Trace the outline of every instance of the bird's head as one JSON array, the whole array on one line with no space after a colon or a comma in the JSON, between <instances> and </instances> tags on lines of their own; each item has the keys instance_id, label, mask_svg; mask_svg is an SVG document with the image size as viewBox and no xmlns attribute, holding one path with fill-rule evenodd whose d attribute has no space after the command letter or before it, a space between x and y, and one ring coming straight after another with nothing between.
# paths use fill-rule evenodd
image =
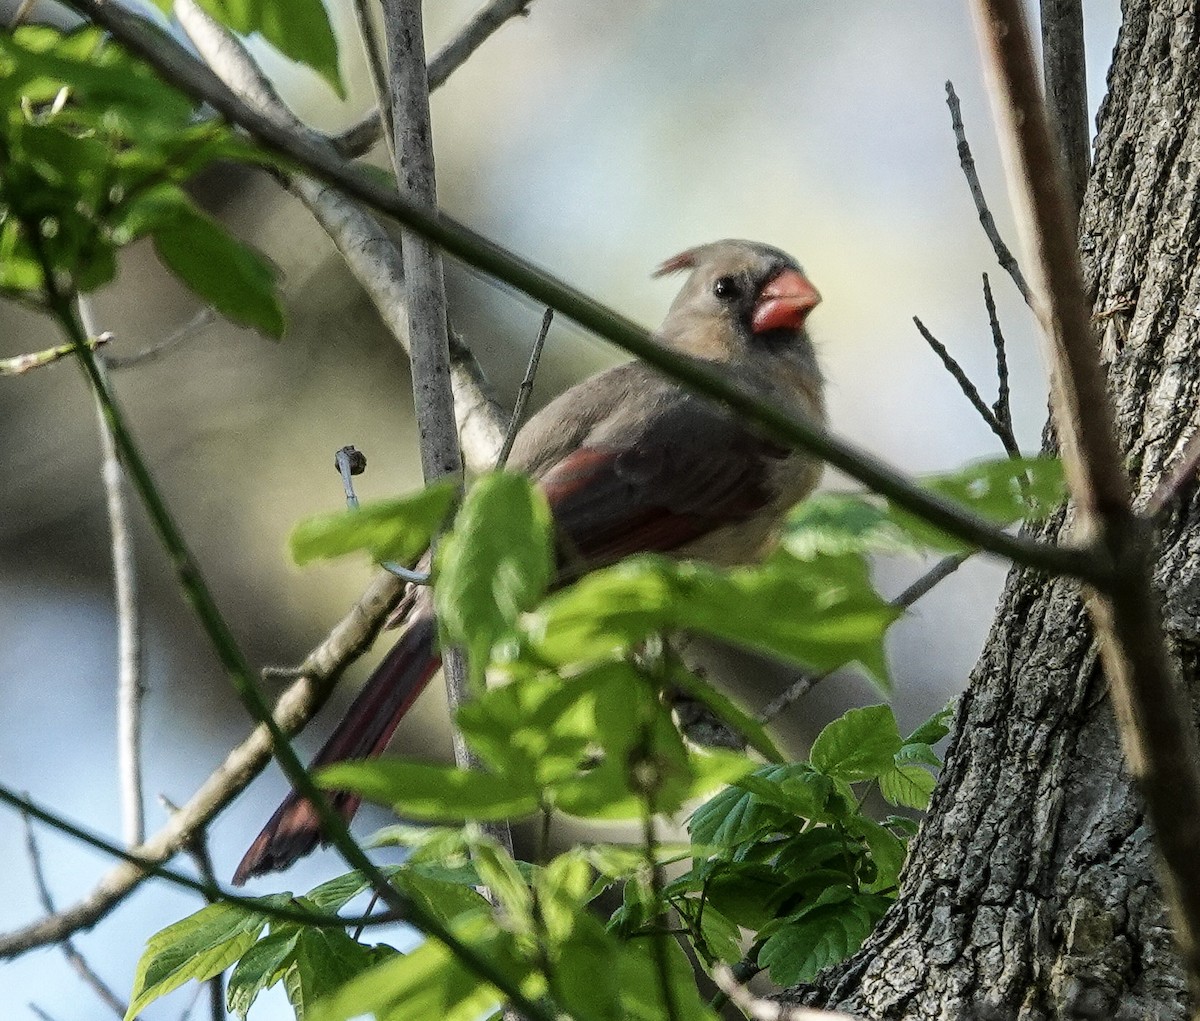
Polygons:
<instances>
[{"instance_id":1,"label":"bird's head","mask_svg":"<svg viewBox=\"0 0 1200 1021\"><path fill-rule=\"evenodd\" d=\"M664 343L693 356L772 380L771 389L803 390L806 398L819 402L821 380L814 352L805 330L806 319L822 298L794 258L777 248L751 241L723 240L691 248L663 262L654 276L688 271L689 276L671 306L658 335Z\"/></svg>"},{"instance_id":2,"label":"bird's head","mask_svg":"<svg viewBox=\"0 0 1200 1021\"><path fill-rule=\"evenodd\" d=\"M736 240L725 240L691 248L665 261L653 275L691 271L670 309L660 333L665 341L699 357L738 361L743 351L751 352L757 348L781 348L801 341L807 316L822 299L797 262L783 251L761 243Z\"/></svg>"}]
</instances>

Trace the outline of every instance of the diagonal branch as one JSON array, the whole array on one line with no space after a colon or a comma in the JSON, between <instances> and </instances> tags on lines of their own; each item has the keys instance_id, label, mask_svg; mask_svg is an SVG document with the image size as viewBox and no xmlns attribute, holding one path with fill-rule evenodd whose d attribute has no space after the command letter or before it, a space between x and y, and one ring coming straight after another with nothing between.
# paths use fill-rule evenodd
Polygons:
<instances>
[{"instance_id":1,"label":"diagonal branch","mask_svg":"<svg viewBox=\"0 0 1200 1021\"><path fill-rule=\"evenodd\" d=\"M503 280L562 313L696 391L718 401L791 446L815 455L912 513L967 543L1040 570L1103 582L1111 575L1111 566L1098 549L1053 547L1025 537L1009 535L965 509L936 495L810 421L795 419L782 409L744 393L712 367L658 344L646 329L442 213L427 208L393 192L362 173L352 171L326 147L316 145L277 124L240 101L208 68L113 0L65 0L70 7L110 31L120 42L141 56L166 79L246 129L270 150L288 156L315 174L404 224L484 273Z\"/></svg>"},{"instance_id":2,"label":"diagonal branch","mask_svg":"<svg viewBox=\"0 0 1200 1021\"><path fill-rule=\"evenodd\" d=\"M1041 97L1031 44L1019 0L974 0L981 41L1020 225L1036 277L1034 309L1053 348L1052 404L1081 532L1092 534L1109 552L1117 574L1088 592L1088 604L1098 637L1127 762L1144 799L1161 858L1163 886L1193 996L1200 995L1200 883L1195 872L1200 853L1200 756L1192 713L1166 648L1159 605L1152 586L1150 531L1133 513L1126 473L1114 435L1113 418L1097 341L1089 320L1070 201L1062 181Z\"/></svg>"}]
</instances>

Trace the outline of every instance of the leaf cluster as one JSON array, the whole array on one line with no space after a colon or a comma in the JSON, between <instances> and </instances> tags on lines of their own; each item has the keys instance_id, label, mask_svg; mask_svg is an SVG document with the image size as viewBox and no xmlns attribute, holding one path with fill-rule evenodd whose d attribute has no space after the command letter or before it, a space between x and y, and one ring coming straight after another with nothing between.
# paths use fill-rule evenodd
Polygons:
<instances>
[{"instance_id":1,"label":"leaf cluster","mask_svg":"<svg viewBox=\"0 0 1200 1021\"><path fill-rule=\"evenodd\" d=\"M66 33L44 26L23 26L0 38L0 293L27 301L44 303L51 286L63 293L92 291L116 277L118 249L142 238L150 238L162 262L205 301L231 319L278 337L285 327L273 268L254 250L236 239L194 204L183 186L200 171L221 159L260 165L267 157L220 121L200 116L193 103L93 27Z\"/></svg>"},{"instance_id":2,"label":"leaf cluster","mask_svg":"<svg viewBox=\"0 0 1200 1021\"><path fill-rule=\"evenodd\" d=\"M762 565L726 571L649 556L631 558L556 589L551 515L540 492L521 475L499 472L478 479L457 508L455 490L445 487L303 523L292 538L298 561L362 551L372 558L411 562L439 534L432 579L442 641L468 649L476 697L459 711L457 725L482 765L472 769L399 759L336 764L317 775L327 788L353 791L429 828L394 827L377 839L407 848L406 862L388 872L396 886L495 963L528 995L580 1020L665 1017L664 987L684 1016L714 1016L700 998L684 946L703 967L740 961L784 984L804 981L857 949L895 896L909 837L933 790L949 709L903 738L887 705L853 709L821 731L806 761L789 761L748 712L685 668L666 638L676 630L698 631L822 671L856 660L883 685L888 680L882 640L898 613L872 587L867 558L879 551L946 549L945 540L878 500L846 495L815 497L792 512L778 549ZM144 959L135 1002L143 1004L178 981L238 961L230 980L230 1008L243 1014L260 990L282 981L300 1016L334 1020L355 1016L475 1018L500 1007L501 995L439 944L428 940L409 954L356 943L339 931L261 919L235 922L236 909L207 909L154 937ZM582 844L548 861L520 862L476 829L480 822L562 814L592 821L674 815L710 795L690 816L688 845ZM928 484L1002 523L1050 510L1062 488L1057 461L1005 459L932 479ZM702 701L764 759L689 748L672 722L670 704L679 691ZM298 899L326 911L339 910L364 884L352 873ZM482 883L498 900L495 910L474 889ZM889 807L882 816L869 807L874 794ZM181 955L205 964L172 968ZM597 969L618 980L596 982Z\"/></svg>"}]
</instances>

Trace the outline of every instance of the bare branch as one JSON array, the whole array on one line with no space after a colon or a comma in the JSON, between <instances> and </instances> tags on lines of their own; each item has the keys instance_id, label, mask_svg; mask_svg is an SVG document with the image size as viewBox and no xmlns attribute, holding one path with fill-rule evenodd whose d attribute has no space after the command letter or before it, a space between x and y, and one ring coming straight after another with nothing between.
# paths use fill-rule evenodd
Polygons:
<instances>
[{"instance_id":1,"label":"bare branch","mask_svg":"<svg viewBox=\"0 0 1200 1021\"><path fill-rule=\"evenodd\" d=\"M983 292L995 351L998 386L998 396L993 408L995 415L1018 450L1011 412L1011 403L1005 339L1000 325L997 311L988 276L985 272L982 276Z\"/></svg>"},{"instance_id":2,"label":"bare branch","mask_svg":"<svg viewBox=\"0 0 1200 1021\"><path fill-rule=\"evenodd\" d=\"M382 571L359 601L308 656L300 668L302 676L281 695L273 713L280 728L290 734L299 730L326 701L342 671L368 648L403 590L401 582ZM189 845L194 836L261 772L271 758L271 738L262 724L237 746L162 829L133 851L141 861L153 864L164 862ZM148 877L146 867L124 861L110 869L84 898L64 910L19 929L0 935L0 959L15 956L35 947L48 945L96 924Z\"/></svg>"},{"instance_id":3,"label":"bare branch","mask_svg":"<svg viewBox=\"0 0 1200 1021\"><path fill-rule=\"evenodd\" d=\"M496 460L496 468L501 469L506 465L518 432L523 423L526 409L532 393L535 378L544 344L554 315L553 308L547 308L544 314L540 330L530 355L525 375L520 385L503 446Z\"/></svg>"},{"instance_id":4,"label":"bare branch","mask_svg":"<svg viewBox=\"0 0 1200 1021\"><path fill-rule=\"evenodd\" d=\"M1200 755L1192 715L1165 645L1160 610L1152 584L1149 530L1132 512L1128 481L1114 434L1112 413L1097 341L1091 329L1076 241L1075 220L1060 173L1038 85L1038 77L1020 0L974 0L981 40L1022 231L1036 276L1034 309L1053 348L1052 405L1081 532L1096 536L1116 566L1116 576L1088 593L1088 604L1098 637L1126 758L1144 799L1161 860L1164 892L1193 996L1200 995L1200 886L1194 869L1200 855Z\"/></svg>"},{"instance_id":5,"label":"bare branch","mask_svg":"<svg viewBox=\"0 0 1200 1021\"><path fill-rule=\"evenodd\" d=\"M145 835L141 748L141 708L144 689L142 674L142 623L137 591L136 564L126 491L126 481L113 434L101 403L97 398L97 412L102 459L101 473L110 525L110 541L118 631L117 720L117 752L123 840L131 847L142 843ZM81 323L89 339L99 335L90 300L80 295L77 305ZM98 366L103 373L106 365L98 358Z\"/></svg>"},{"instance_id":6,"label":"bare branch","mask_svg":"<svg viewBox=\"0 0 1200 1021\"><path fill-rule=\"evenodd\" d=\"M1011 456L1019 456L1019 450L1010 429L1006 429L995 413L982 398L974 384L948 350L925 326L919 318L914 316L913 321L924 340L940 359L951 376L990 429L995 433Z\"/></svg>"},{"instance_id":7,"label":"bare branch","mask_svg":"<svg viewBox=\"0 0 1200 1021\"><path fill-rule=\"evenodd\" d=\"M353 6L362 44L376 97L375 117L386 139L389 151L394 151L394 138L392 122L392 113L386 69L383 62L381 42L378 36L372 12L366 0L353 0Z\"/></svg>"},{"instance_id":8,"label":"bare branch","mask_svg":"<svg viewBox=\"0 0 1200 1021\"><path fill-rule=\"evenodd\" d=\"M719 962L713 970L712 977L719 989L752 1021L859 1021L848 1014L806 1007L790 1006L775 1001L755 997L746 986L741 985L728 965Z\"/></svg>"},{"instance_id":9,"label":"bare branch","mask_svg":"<svg viewBox=\"0 0 1200 1021\"><path fill-rule=\"evenodd\" d=\"M75 353L74 344L62 344L40 351L27 353L0 359L0 376L10 376L23 374L41 366L51 364ZM114 339L109 332L98 336L89 337L88 344L93 351Z\"/></svg>"},{"instance_id":10,"label":"bare branch","mask_svg":"<svg viewBox=\"0 0 1200 1021\"><path fill-rule=\"evenodd\" d=\"M982 226L992 246L999 264L1010 276L1027 304L1031 304L1031 295L1017 261L1001 237L985 197L965 131L961 115L961 105L951 81L946 81L945 86L961 168L966 179Z\"/></svg>"},{"instance_id":11,"label":"bare branch","mask_svg":"<svg viewBox=\"0 0 1200 1021\"><path fill-rule=\"evenodd\" d=\"M215 311L210 306L203 306L188 321L165 338L140 351L125 355L106 355L105 361L108 368L120 370L147 363L156 360L175 347L215 322L217 318Z\"/></svg>"},{"instance_id":12,"label":"bare branch","mask_svg":"<svg viewBox=\"0 0 1200 1021\"><path fill-rule=\"evenodd\" d=\"M463 473L452 396L447 313L441 252L429 239L411 231L402 230L402 254L406 285L413 389L425 483L448 477L456 478L461 486ZM421 0L383 0L395 147L393 163L400 193L431 209L437 208L432 131L429 108L429 79L426 72ZM461 648L442 645L442 663L451 714L470 700L472 695L465 653ZM461 768L478 769L482 765L456 726L452 730L455 761ZM487 830L511 853L513 840L507 823L494 823Z\"/></svg>"},{"instance_id":13,"label":"bare branch","mask_svg":"<svg viewBox=\"0 0 1200 1021\"><path fill-rule=\"evenodd\" d=\"M1090 167L1090 135L1088 119L1083 7L1082 0L1041 0L1040 9L1043 66L1046 102L1051 123L1056 131L1070 197L1076 217L1082 204Z\"/></svg>"},{"instance_id":14,"label":"bare branch","mask_svg":"<svg viewBox=\"0 0 1200 1021\"><path fill-rule=\"evenodd\" d=\"M84 956L68 936L57 941L68 962L85 983L93 990L99 999L121 1019L125 1017L128 1007L90 966ZM31 820L28 813L22 813L25 836L26 851L31 865L35 886L40 902L48 915L53 915L56 910L44 873L39 849Z\"/></svg>"}]
</instances>

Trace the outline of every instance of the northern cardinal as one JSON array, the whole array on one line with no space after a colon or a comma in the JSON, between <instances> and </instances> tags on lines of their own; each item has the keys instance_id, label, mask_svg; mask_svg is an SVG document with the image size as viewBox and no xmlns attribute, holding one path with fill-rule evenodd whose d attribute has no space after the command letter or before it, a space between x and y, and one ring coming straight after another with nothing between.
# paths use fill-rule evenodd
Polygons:
<instances>
[{"instance_id":1,"label":"northern cardinal","mask_svg":"<svg viewBox=\"0 0 1200 1021\"><path fill-rule=\"evenodd\" d=\"M755 558L784 512L813 489L821 472L820 463L767 439L724 408L691 392L635 361L603 372L569 389L528 421L514 443L509 466L528 474L545 493L554 516L564 578L637 552L656 551L726 565L744 563ZM655 275L690 271L657 336L662 343L723 368L742 388L810 419L823 419L822 378L804 325L820 297L792 257L766 244L727 240L692 248L664 262ZM368 681L312 765L377 756L439 665L432 602L427 589L412 589L402 604L404 633ZM307 801L293 793L288 796L243 857L232 881L240 886L249 877L285 868L313 849L322 838L316 815ZM332 804L348 820L360 801L349 793L333 793Z\"/></svg>"}]
</instances>

